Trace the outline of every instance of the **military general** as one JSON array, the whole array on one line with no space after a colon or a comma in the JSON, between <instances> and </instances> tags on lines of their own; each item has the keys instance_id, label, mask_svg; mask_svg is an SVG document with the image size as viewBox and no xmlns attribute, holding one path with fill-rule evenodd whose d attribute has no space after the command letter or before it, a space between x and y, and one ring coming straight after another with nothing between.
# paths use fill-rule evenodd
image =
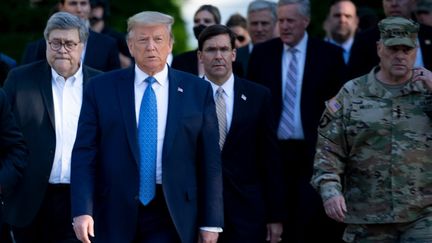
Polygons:
<instances>
[{"instance_id":1,"label":"military general","mask_svg":"<svg viewBox=\"0 0 432 243\"><path fill-rule=\"evenodd\" d=\"M314 164L314 174L311 182L321 195L327 215L333 219L347 224L343 237L345 242L432 242L432 119L430 114L432 105L432 73L424 68L413 68L416 56L418 24L410 20L399 17L388 17L379 23L380 39L377 43L377 52L381 62L367 74L347 82L335 97L326 102L326 109L321 119L317 149Z\"/></svg>"}]
</instances>

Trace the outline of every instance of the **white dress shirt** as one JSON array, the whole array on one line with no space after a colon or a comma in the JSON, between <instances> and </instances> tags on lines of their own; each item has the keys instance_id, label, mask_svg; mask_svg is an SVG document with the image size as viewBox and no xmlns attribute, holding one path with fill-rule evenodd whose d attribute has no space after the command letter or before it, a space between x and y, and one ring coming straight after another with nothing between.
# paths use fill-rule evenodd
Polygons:
<instances>
[{"instance_id":1,"label":"white dress shirt","mask_svg":"<svg viewBox=\"0 0 432 243\"><path fill-rule=\"evenodd\" d=\"M53 164L49 180L49 183L55 184L60 183L70 183L70 173L71 155L76 136L79 116L82 102L83 80L82 65L73 76L65 80L64 78L58 75L54 69L51 69L52 77L52 88L54 111L56 142L55 152Z\"/></svg>"},{"instance_id":2,"label":"white dress shirt","mask_svg":"<svg viewBox=\"0 0 432 243\"><path fill-rule=\"evenodd\" d=\"M165 65L164 69L158 73L153 76L157 81L152 86L154 90L156 96L157 104L157 147L156 182L158 184L162 184L162 153L166 124L168 109L169 90L168 71L168 67L169 66ZM148 83L143 81L150 75L145 73L141 70L135 65L135 78L134 82L135 96L135 109L137 128L139 121L139 112L143 95ZM202 230L213 232L222 232L222 228L216 227L200 227L201 231Z\"/></svg>"},{"instance_id":3,"label":"white dress shirt","mask_svg":"<svg viewBox=\"0 0 432 243\"><path fill-rule=\"evenodd\" d=\"M288 83L288 71L289 65L292 59L292 53L288 50L292 48L298 49L296 54L298 67L297 73L296 94L296 101L294 115L294 125L295 129L294 133L290 137L290 139L304 139L304 135L301 118L301 95L304 70L306 55L308 35L305 31L305 34L301 41L294 47L290 47L284 44L284 49L282 57L282 90L281 94L283 99L287 81Z\"/></svg>"},{"instance_id":4,"label":"white dress shirt","mask_svg":"<svg viewBox=\"0 0 432 243\"><path fill-rule=\"evenodd\" d=\"M165 65L164 69L158 73L153 76L156 80L156 81L152 86L156 96L157 106L157 150L156 173L156 183L161 185L162 181L162 152L165 133L167 116L168 108L169 86L168 77L168 67L169 66ZM141 103L144 92L148 85L148 83L144 81L149 75L145 73L135 65L135 78L134 83L136 122L138 128L139 120L139 115Z\"/></svg>"},{"instance_id":5,"label":"white dress shirt","mask_svg":"<svg viewBox=\"0 0 432 243\"><path fill-rule=\"evenodd\" d=\"M234 76L235 75L231 74L228 80L221 86L224 91L223 96L226 106L226 111L227 127L227 131L228 133L231 125L233 113L234 99ZM219 87L218 85L212 82L205 76L204 79L208 81L211 85L213 90L213 96L216 102L216 92Z\"/></svg>"}]
</instances>

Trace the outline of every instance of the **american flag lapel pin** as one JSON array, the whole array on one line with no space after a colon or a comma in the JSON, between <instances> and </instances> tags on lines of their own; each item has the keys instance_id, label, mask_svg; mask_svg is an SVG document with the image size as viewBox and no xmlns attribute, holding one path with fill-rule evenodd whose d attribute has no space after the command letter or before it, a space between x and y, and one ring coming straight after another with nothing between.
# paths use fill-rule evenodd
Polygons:
<instances>
[{"instance_id":1,"label":"american flag lapel pin","mask_svg":"<svg viewBox=\"0 0 432 243\"><path fill-rule=\"evenodd\" d=\"M183 90L180 86L179 88L178 86L177 91L183 93Z\"/></svg>"},{"instance_id":2,"label":"american flag lapel pin","mask_svg":"<svg viewBox=\"0 0 432 243\"><path fill-rule=\"evenodd\" d=\"M245 102L247 99L247 98L243 93L241 96L241 100L242 98Z\"/></svg>"}]
</instances>

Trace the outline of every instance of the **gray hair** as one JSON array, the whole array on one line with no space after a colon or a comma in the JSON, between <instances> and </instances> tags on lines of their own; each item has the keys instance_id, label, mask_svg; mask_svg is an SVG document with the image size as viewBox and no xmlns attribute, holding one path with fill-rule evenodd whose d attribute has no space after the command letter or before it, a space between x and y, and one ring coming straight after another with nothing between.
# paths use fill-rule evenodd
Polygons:
<instances>
[{"instance_id":1,"label":"gray hair","mask_svg":"<svg viewBox=\"0 0 432 243\"><path fill-rule=\"evenodd\" d=\"M66 30L77 29L79 33L79 36L80 42L84 43L88 41L87 40L89 35L89 30L86 24L83 20L78 17L67 12L58 12L54 14L48 19L44 32L44 37L47 42L51 31L58 29L61 30Z\"/></svg>"},{"instance_id":2,"label":"gray hair","mask_svg":"<svg viewBox=\"0 0 432 243\"><path fill-rule=\"evenodd\" d=\"M174 19L172 16L164 14L159 12L151 11L145 11L138 13L129 18L127 22L127 38L129 38L133 34L133 30L135 26L140 24L149 25L166 25L167 29L170 34L171 39L173 39L172 28L173 22L174 24Z\"/></svg>"},{"instance_id":3,"label":"gray hair","mask_svg":"<svg viewBox=\"0 0 432 243\"><path fill-rule=\"evenodd\" d=\"M308 0L279 0L278 5L279 6L283 6L289 4L298 4L299 6L299 13L304 16L310 18L311 14L310 7L310 1Z\"/></svg>"},{"instance_id":4,"label":"gray hair","mask_svg":"<svg viewBox=\"0 0 432 243\"><path fill-rule=\"evenodd\" d=\"M254 1L250 2L248 6L247 13L248 17L251 12L252 12L264 10L269 10L274 23L277 19L276 3L264 0L256 0Z\"/></svg>"}]
</instances>

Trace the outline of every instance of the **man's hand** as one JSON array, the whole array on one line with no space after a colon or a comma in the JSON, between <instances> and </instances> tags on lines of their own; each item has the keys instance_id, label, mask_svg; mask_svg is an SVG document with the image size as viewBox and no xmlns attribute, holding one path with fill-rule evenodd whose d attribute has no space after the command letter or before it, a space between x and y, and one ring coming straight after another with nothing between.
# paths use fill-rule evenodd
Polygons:
<instances>
[{"instance_id":1,"label":"man's hand","mask_svg":"<svg viewBox=\"0 0 432 243\"><path fill-rule=\"evenodd\" d=\"M342 222L343 222L344 218L345 218L345 214L347 211L344 197L342 196L334 196L324 202L324 206L326 214L331 218L337 221Z\"/></svg>"},{"instance_id":2,"label":"man's hand","mask_svg":"<svg viewBox=\"0 0 432 243\"><path fill-rule=\"evenodd\" d=\"M200 230L199 238L198 243L217 243L218 238L219 234L220 233L215 232L211 232L203 230Z\"/></svg>"},{"instance_id":3,"label":"man's hand","mask_svg":"<svg viewBox=\"0 0 432 243\"><path fill-rule=\"evenodd\" d=\"M423 82L430 91L432 91L432 72L426 69L427 68L418 67L413 69L414 72L412 81L415 82L419 81Z\"/></svg>"},{"instance_id":4,"label":"man's hand","mask_svg":"<svg viewBox=\"0 0 432 243\"><path fill-rule=\"evenodd\" d=\"M282 240L281 235L283 231L283 227L282 223L270 223L268 224L267 225L267 234L266 241L268 241L271 243L277 243L281 241Z\"/></svg>"},{"instance_id":5,"label":"man's hand","mask_svg":"<svg viewBox=\"0 0 432 243\"><path fill-rule=\"evenodd\" d=\"M77 217L73 218L73 228L75 232L76 236L81 242L86 243L91 243L89 236L94 237L94 223L93 218L89 215L82 215Z\"/></svg>"}]
</instances>

